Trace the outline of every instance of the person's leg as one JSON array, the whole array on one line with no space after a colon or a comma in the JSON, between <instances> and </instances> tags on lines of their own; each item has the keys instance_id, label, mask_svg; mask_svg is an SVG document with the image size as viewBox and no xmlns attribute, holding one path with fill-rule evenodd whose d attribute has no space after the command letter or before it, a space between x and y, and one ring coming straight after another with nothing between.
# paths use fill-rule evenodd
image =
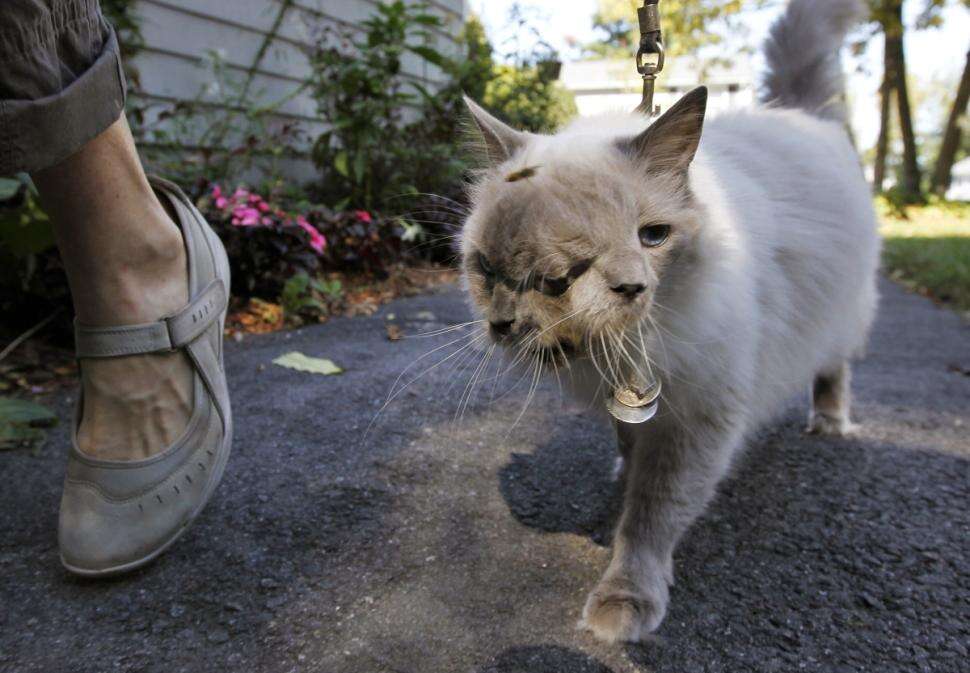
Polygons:
<instances>
[{"instance_id":1,"label":"person's leg","mask_svg":"<svg viewBox=\"0 0 970 673\"><path fill-rule=\"evenodd\" d=\"M56 239L67 272L78 322L93 327L148 323L181 309L188 301L185 251L180 231L156 197L145 176L124 116L66 160L32 174L44 205L52 219ZM192 369L183 352L81 361L84 398L83 413L78 433L79 449L90 456L124 461L149 457L173 443L186 426L192 406Z\"/></svg>"},{"instance_id":2,"label":"person's leg","mask_svg":"<svg viewBox=\"0 0 970 673\"><path fill-rule=\"evenodd\" d=\"M149 187L123 115L126 92L117 39L101 15L98 0L5 0L0 20L0 175L30 172L52 219L58 245L66 267L79 323L88 326L126 325L153 321L182 307L187 300L185 252L180 232ZM191 370L183 354L82 361L82 374L85 404L77 442L82 452L96 457L122 460L148 457L169 445L185 427L191 402Z\"/></svg>"},{"instance_id":3,"label":"person's leg","mask_svg":"<svg viewBox=\"0 0 970 673\"><path fill-rule=\"evenodd\" d=\"M98 0L4 0L0 20L0 174L31 173L52 220L76 306L76 348L81 361L83 395L80 424L68 455L57 530L61 561L69 571L87 577L102 577L127 572L150 562L172 545L209 501L220 481L231 449L232 418L223 362L222 337L230 284L228 259L219 239L184 194L174 184L146 179L124 117L125 88L116 36L101 16Z\"/></svg>"}]
</instances>

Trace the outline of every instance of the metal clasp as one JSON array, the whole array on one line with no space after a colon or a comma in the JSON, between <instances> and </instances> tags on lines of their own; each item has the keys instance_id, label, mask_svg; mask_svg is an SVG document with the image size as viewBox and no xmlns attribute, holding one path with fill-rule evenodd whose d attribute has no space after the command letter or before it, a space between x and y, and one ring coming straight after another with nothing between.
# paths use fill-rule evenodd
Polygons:
<instances>
[{"instance_id":1,"label":"metal clasp","mask_svg":"<svg viewBox=\"0 0 970 673\"><path fill-rule=\"evenodd\" d=\"M656 77L658 73L662 71L665 61L665 50L663 44L658 4L659 0L645 0L644 6L638 10L638 15L641 39L636 58L637 71L643 77L643 95L641 104L637 108L638 112L652 116L659 114L660 110L659 106L654 106L653 101Z\"/></svg>"}]
</instances>

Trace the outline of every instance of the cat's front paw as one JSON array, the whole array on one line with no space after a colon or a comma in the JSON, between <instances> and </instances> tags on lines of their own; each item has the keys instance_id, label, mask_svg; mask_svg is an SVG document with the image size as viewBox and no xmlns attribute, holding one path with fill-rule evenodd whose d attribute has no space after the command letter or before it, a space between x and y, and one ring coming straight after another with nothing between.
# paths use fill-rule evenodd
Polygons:
<instances>
[{"instance_id":1,"label":"cat's front paw","mask_svg":"<svg viewBox=\"0 0 970 673\"><path fill-rule=\"evenodd\" d=\"M598 638L609 643L624 642L637 642L643 640L659 626L665 616L669 595L666 581L661 579L647 591L624 578L603 579L588 597L579 626L591 632Z\"/></svg>"},{"instance_id":2,"label":"cat's front paw","mask_svg":"<svg viewBox=\"0 0 970 673\"><path fill-rule=\"evenodd\" d=\"M812 434L839 437L847 437L855 433L859 427L855 424L851 423L849 419L843 416L837 417L817 412L812 414L806 429L807 433Z\"/></svg>"}]
</instances>

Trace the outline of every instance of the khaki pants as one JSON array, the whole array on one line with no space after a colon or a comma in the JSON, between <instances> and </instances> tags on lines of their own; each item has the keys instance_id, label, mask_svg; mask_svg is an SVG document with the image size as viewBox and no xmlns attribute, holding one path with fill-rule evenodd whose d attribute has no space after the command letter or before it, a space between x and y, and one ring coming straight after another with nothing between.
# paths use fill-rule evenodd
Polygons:
<instances>
[{"instance_id":1,"label":"khaki pants","mask_svg":"<svg viewBox=\"0 0 970 673\"><path fill-rule=\"evenodd\" d=\"M98 0L0 0L0 175L36 171L53 165L74 153L117 120L124 109L126 88L116 35L101 14Z\"/></svg>"}]
</instances>

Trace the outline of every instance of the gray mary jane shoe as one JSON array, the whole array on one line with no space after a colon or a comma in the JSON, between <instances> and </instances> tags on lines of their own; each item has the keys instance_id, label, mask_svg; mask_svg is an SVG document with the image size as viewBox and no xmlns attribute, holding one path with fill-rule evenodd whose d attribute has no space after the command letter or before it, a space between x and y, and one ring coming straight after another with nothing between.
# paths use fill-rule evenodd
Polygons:
<instances>
[{"instance_id":1,"label":"gray mary jane shoe","mask_svg":"<svg viewBox=\"0 0 970 673\"><path fill-rule=\"evenodd\" d=\"M186 430L176 443L149 459L130 462L98 460L82 454L77 447L75 423L59 517L59 541L62 564L72 573L93 578L123 573L149 563L173 544L202 510L221 479L230 451L232 424L223 360L223 331L227 307L230 275L224 246L195 207L174 184L154 178L152 184L160 198L167 199L177 215L187 251L190 303L178 312L154 323L106 328L76 327L77 358L102 358L185 350L195 370L193 411ZM83 412L83 399L78 398L77 420Z\"/></svg>"}]
</instances>

